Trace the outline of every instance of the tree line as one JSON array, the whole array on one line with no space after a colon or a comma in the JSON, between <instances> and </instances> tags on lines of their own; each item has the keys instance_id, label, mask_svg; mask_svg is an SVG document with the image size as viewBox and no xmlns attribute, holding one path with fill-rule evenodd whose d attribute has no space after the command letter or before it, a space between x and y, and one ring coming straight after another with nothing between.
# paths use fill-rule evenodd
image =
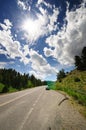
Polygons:
<instances>
[{"instance_id":1,"label":"tree line","mask_svg":"<svg viewBox=\"0 0 86 130\"><path fill-rule=\"evenodd\" d=\"M8 92L10 87L14 88L18 90L29 88L39 86L44 85L46 84L45 80L44 82L39 79L35 78L35 76L33 75L29 76L29 74L24 74L26 73L22 74L21 74L15 70L11 69L0 69L0 84L1 82L4 86L2 90L2 92Z\"/></svg>"},{"instance_id":2,"label":"tree line","mask_svg":"<svg viewBox=\"0 0 86 130\"><path fill-rule=\"evenodd\" d=\"M82 51L81 56L75 56L75 65L78 70L80 70L85 71L86 69L86 47L84 47Z\"/></svg>"},{"instance_id":3,"label":"tree line","mask_svg":"<svg viewBox=\"0 0 86 130\"><path fill-rule=\"evenodd\" d=\"M81 55L79 56L76 55L74 59L76 61L74 63L77 70L84 71L86 71L86 48L85 46L82 50ZM57 75L57 79L60 83L62 79L66 77L67 73L66 74L63 68L62 71L61 69Z\"/></svg>"}]
</instances>

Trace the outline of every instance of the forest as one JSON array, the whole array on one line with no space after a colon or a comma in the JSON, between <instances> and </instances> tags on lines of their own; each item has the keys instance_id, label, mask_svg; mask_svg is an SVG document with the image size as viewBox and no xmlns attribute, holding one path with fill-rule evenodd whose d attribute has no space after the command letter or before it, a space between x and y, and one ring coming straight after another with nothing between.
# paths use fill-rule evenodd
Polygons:
<instances>
[{"instance_id":1,"label":"forest","mask_svg":"<svg viewBox=\"0 0 86 130\"><path fill-rule=\"evenodd\" d=\"M15 70L11 69L0 69L0 93L2 93L9 92L11 88L11 91L17 91L22 90L28 88L30 88L38 86L45 85L46 83L46 81L42 81L39 79L35 78L35 76L33 75L29 76L31 75L27 74L23 73L25 74L21 74Z\"/></svg>"}]
</instances>

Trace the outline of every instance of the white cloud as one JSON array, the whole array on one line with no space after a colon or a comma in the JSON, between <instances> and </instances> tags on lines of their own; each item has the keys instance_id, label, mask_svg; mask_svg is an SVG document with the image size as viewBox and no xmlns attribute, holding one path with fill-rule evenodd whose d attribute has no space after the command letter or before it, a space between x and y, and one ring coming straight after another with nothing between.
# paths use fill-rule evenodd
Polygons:
<instances>
[{"instance_id":1,"label":"white cloud","mask_svg":"<svg viewBox=\"0 0 86 130\"><path fill-rule=\"evenodd\" d=\"M14 58L18 56L20 56L20 51L19 53L20 47L20 43L17 41L13 41L13 36L12 38L11 30L5 25L7 28L7 30L4 30L4 27L3 30L0 30L0 42L5 49L6 49L7 53L10 57L10 58Z\"/></svg>"},{"instance_id":2,"label":"white cloud","mask_svg":"<svg viewBox=\"0 0 86 130\"><path fill-rule=\"evenodd\" d=\"M51 10L53 6L50 4L46 2L44 1L46 0L38 0L37 3L37 7L41 6L41 4L44 4L47 8L51 8Z\"/></svg>"},{"instance_id":3,"label":"white cloud","mask_svg":"<svg viewBox=\"0 0 86 130\"><path fill-rule=\"evenodd\" d=\"M36 14L37 19L31 19L29 16L29 19L27 15L27 19L25 19L22 23L21 29L24 31L24 36L28 41L32 43L33 42L39 39L39 38L44 36L45 35L51 34L51 33L57 29L57 25L56 22L58 18L59 12L58 8L55 8L54 6L52 13L53 14L49 14L48 9L47 11L47 7L45 10L42 6L38 6L40 7L38 8L40 12L41 13L36 12L35 14Z\"/></svg>"},{"instance_id":4,"label":"white cloud","mask_svg":"<svg viewBox=\"0 0 86 130\"><path fill-rule=\"evenodd\" d=\"M53 10L53 14L49 16L51 26L52 24L53 26L56 21L57 23L57 18L59 14L59 12L58 8L54 8Z\"/></svg>"},{"instance_id":5,"label":"white cloud","mask_svg":"<svg viewBox=\"0 0 86 130\"><path fill-rule=\"evenodd\" d=\"M4 19L4 22L8 28L9 29L12 27L12 23L7 19Z\"/></svg>"},{"instance_id":6,"label":"white cloud","mask_svg":"<svg viewBox=\"0 0 86 130\"><path fill-rule=\"evenodd\" d=\"M56 49L53 50L53 55L52 52L52 51L49 51L49 53L50 57L52 54L55 59L56 58L61 64L68 65L72 65L74 62L74 57L75 55L79 55L81 52L83 47L86 46L86 10L84 2L82 5L81 3L81 7L76 9L77 10L71 11L73 10L69 11L68 7L66 12L66 16L65 20L67 21L67 24L64 24L63 28L58 32L57 33L56 35L52 35L50 36L46 39L46 43L51 47L49 48L53 47ZM45 53L46 56L48 56L47 53L47 51L50 50L46 48Z\"/></svg>"},{"instance_id":7,"label":"white cloud","mask_svg":"<svg viewBox=\"0 0 86 130\"><path fill-rule=\"evenodd\" d=\"M39 4L43 3L44 0L38 0L37 4L39 5Z\"/></svg>"},{"instance_id":8,"label":"white cloud","mask_svg":"<svg viewBox=\"0 0 86 130\"><path fill-rule=\"evenodd\" d=\"M57 46L57 42L58 36L56 35L50 35L46 40L46 44L47 42L49 46L52 47L56 47Z\"/></svg>"},{"instance_id":9,"label":"white cloud","mask_svg":"<svg viewBox=\"0 0 86 130\"><path fill-rule=\"evenodd\" d=\"M23 1L19 0L17 2L17 3L20 7L21 8L24 10L27 10L27 7Z\"/></svg>"},{"instance_id":10,"label":"white cloud","mask_svg":"<svg viewBox=\"0 0 86 130\"><path fill-rule=\"evenodd\" d=\"M23 54L20 60L22 62L26 65L29 64L30 61L27 57L26 58Z\"/></svg>"},{"instance_id":11,"label":"white cloud","mask_svg":"<svg viewBox=\"0 0 86 130\"><path fill-rule=\"evenodd\" d=\"M30 3L31 4L32 4L32 0L27 0L21 1L23 0L17 0L17 4L23 11L27 11L25 10L30 11L31 9Z\"/></svg>"},{"instance_id":12,"label":"white cloud","mask_svg":"<svg viewBox=\"0 0 86 130\"><path fill-rule=\"evenodd\" d=\"M0 30L0 42L1 46L2 46L4 47L0 48L0 54L5 54L8 58L15 59L17 57L21 58L20 59L20 61L24 62L24 64L27 64L29 61L27 57L26 59L26 57L23 53L21 49L21 46L19 41L17 41L13 40L13 37L11 31L12 23L7 19L5 19L4 22L4 24L0 23L0 25L2 28L2 30Z\"/></svg>"},{"instance_id":13,"label":"white cloud","mask_svg":"<svg viewBox=\"0 0 86 130\"><path fill-rule=\"evenodd\" d=\"M24 37L30 42L36 41L37 39L45 34L47 30L46 29L46 19L47 17L46 16L38 15L38 19L37 20L33 20L29 19L25 20L25 22L23 24L22 29L24 32Z\"/></svg>"},{"instance_id":14,"label":"white cloud","mask_svg":"<svg viewBox=\"0 0 86 130\"><path fill-rule=\"evenodd\" d=\"M35 64L39 66L40 67L41 66L45 66L47 63L45 59L44 59L42 55L40 55L35 51L31 49L30 52L31 61Z\"/></svg>"},{"instance_id":15,"label":"white cloud","mask_svg":"<svg viewBox=\"0 0 86 130\"><path fill-rule=\"evenodd\" d=\"M57 25L57 21L59 13L59 12L58 8L54 8L53 10L53 14L48 16L49 17L48 30L50 33L53 31L57 30L58 26Z\"/></svg>"},{"instance_id":16,"label":"white cloud","mask_svg":"<svg viewBox=\"0 0 86 130\"><path fill-rule=\"evenodd\" d=\"M5 62L0 62L0 68L5 68L6 64Z\"/></svg>"},{"instance_id":17,"label":"white cloud","mask_svg":"<svg viewBox=\"0 0 86 130\"><path fill-rule=\"evenodd\" d=\"M8 55L7 54L7 53L3 48L2 50L2 45L0 43L0 54Z\"/></svg>"},{"instance_id":18,"label":"white cloud","mask_svg":"<svg viewBox=\"0 0 86 130\"><path fill-rule=\"evenodd\" d=\"M32 66L33 71L30 72L34 72L37 77L40 78L44 79L49 76L53 74L56 74L56 70L51 66L49 65L42 55L40 55L35 51L31 49L29 55L30 53L30 62L32 63L31 68Z\"/></svg>"},{"instance_id":19,"label":"white cloud","mask_svg":"<svg viewBox=\"0 0 86 130\"><path fill-rule=\"evenodd\" d=\"M29 45L24 45L23 50L25 51L23 52L26 57L29 53Z\"/></svg>"},{"instance_id":20,"label":"white cloud","mask_svg":"<svg viewBox=\"0 0 86 130\"><path fill-rule=\"evenodd\" d=\"M50 49L52 48L49 48L45 47L44 49L44 53L46 57L53 56L53 50Z\"/></svg>"},{"instance_id":21,"label":"white cloud","mask_svg":"<svg viewBox=\"0 0 86 130\"><path fill-rule=\"evenodd\" d=\"M0 25L3 30L7 30L11 29L12 25L12 24L8 19L4 19L4 24L0 23Z\"/></svg>"}]
</instances>

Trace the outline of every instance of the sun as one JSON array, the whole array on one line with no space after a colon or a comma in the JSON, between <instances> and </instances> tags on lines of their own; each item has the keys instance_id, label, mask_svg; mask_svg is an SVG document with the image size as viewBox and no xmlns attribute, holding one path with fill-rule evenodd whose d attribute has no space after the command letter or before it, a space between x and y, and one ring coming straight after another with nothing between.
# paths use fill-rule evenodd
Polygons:
<instances>
[{"instance_id":1,"label":"sun","mask_svg":"<svg viewBox=\"0 0 86 130\"><path fill-rule=\"evenodd\" d=\"M34 42L35 41L39 38L44 34L44 28L43 30L44 25L41 19L39 18L33 19L29 17L29 18L24 19L21 24L21 27L20 27L23 33L24 38L30 42Z\"/></svg>"},{"instance_id":2,"label":"sun","mask_svg":"<svg viewBox=\"0 0 86 130\"><path fill-rule=\"evenodd\" d=\"M22 26L23 30L27 32L29 34L33 34L37 32L38 24L36 20L28 19L24 21Z\"/></svg>"}]
</instances>

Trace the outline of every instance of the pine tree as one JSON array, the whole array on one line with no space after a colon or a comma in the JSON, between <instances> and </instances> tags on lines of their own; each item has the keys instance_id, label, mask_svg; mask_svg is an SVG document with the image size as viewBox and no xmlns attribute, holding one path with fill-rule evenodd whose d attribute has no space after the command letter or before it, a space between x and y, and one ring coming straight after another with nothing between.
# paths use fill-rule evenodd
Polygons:
<instances>
[{"instance_id":1,"label":"pine tree","mask_svg":"<svg viewBox=\"0 0 86 130\"><path fill-rule=\"evenodd\" d=\"M84 47L82 51L81 56L75 56L75 65L78 70L86 70L86 47Z\"/></svg>"},{"instance_id":2,"label":"pine tree","mask_svg":"<svg viewBox=\"0 0 86 130\"><path fill-rule=\"evenodd\" d=\"M82 55L81 56L83 65L83 69L86 70L86 47L84 47L82 51Z\"/></svg>"},{"instance_id":3,"label":"pine tree","mask_svg":"<svg viewBox=\"0 0 86 130\"><path fill-rule=\"evenodd\" d=\"M64 71L64 69L62 69L62 71L61 69L57 75L57 81L58 79L61 83L61 81L65 76L66 78L66 75Z\"/></svg>"}]
</instances>

